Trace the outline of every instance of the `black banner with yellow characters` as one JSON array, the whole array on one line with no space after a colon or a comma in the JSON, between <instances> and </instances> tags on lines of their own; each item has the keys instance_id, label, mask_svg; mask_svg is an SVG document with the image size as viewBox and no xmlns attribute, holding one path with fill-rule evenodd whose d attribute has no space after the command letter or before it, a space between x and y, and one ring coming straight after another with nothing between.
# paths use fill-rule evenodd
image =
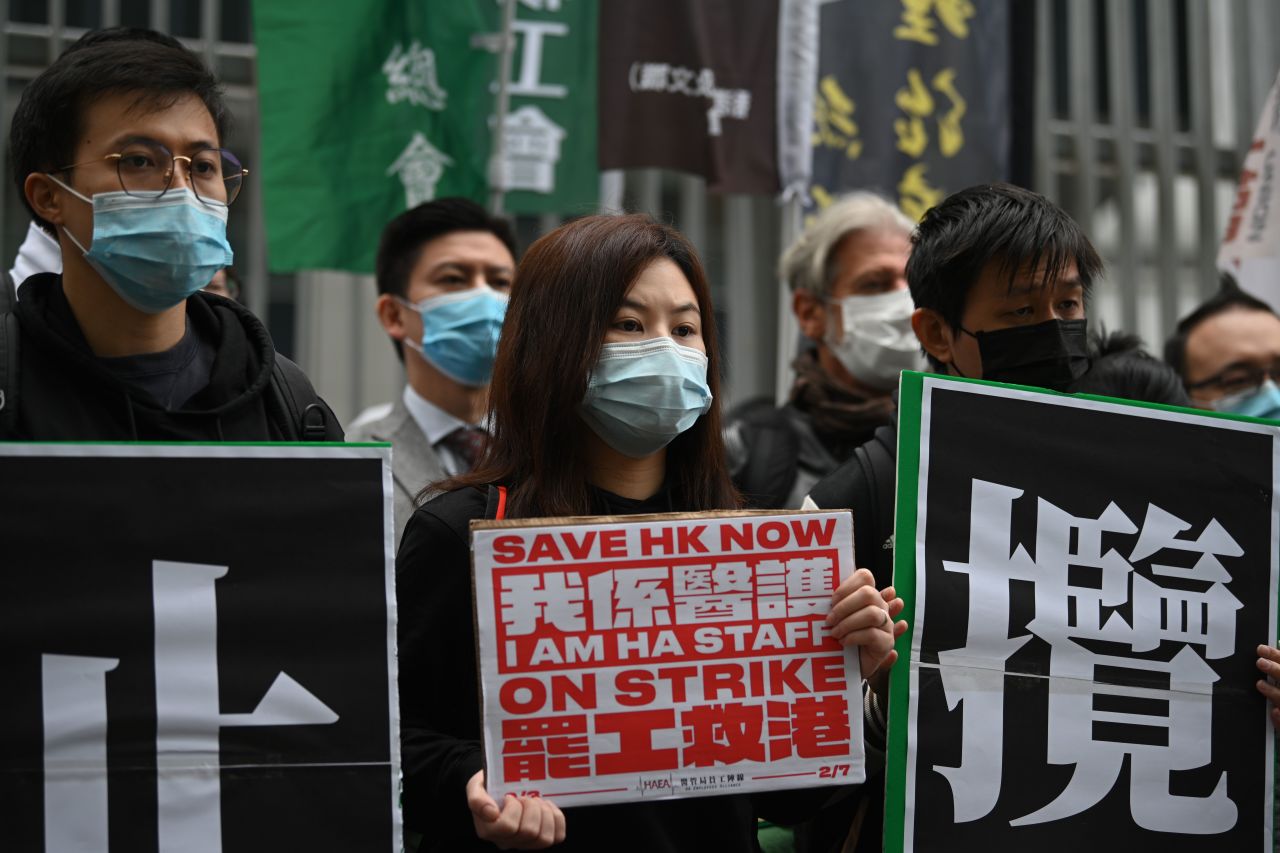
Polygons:
<instances>
[{"instance_id":1,"label":"black banner with yellow characters","mask_svg":"<svg viewBox=\"0 0 1280 853\"><path fill-rule=\"evenodd\" d=\"M975 183L1010 179L1014 94L1010 2L1003 0L830 0L820 6L818 68L813 131L813 175L805 208L812 213L843 193L857 189L872 189L895 201L914 220L950 193Z\"/></svg>"}]
</instances>

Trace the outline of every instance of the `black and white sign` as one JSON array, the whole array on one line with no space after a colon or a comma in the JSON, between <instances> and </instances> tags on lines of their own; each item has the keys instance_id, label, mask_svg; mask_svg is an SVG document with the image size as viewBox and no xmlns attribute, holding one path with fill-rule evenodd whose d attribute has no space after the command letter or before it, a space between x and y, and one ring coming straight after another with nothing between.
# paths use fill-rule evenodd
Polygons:
<instances>
[{"instance_id":1,"label":"black and white sign","mask_svg":"<svg viewBox=\"0 0 1280 853\"><path fill-rule=\"evenodd\" d=\"M1273 740L1265 702L1254 688L1256 645L1275 642L1277 584L1276 429L1262 424L918 377L904 382L903 447L919 447L918 474L898 497L915 505L914 530L906 530L899 514L898 547L914 549L914 620L909 667L909 696L903 788L886 850L1001 850L1074 851L1086 848L1179 851L1271 849Z\"/></svg>"},{"instance_id":2,"label":"black and white sign","mask_svg":"<svg viewBox=\"0 0 1280 853\"><path fill-rule=\"evenodd\" d=\"M0 849L99 853L401 850L389 448L364 446L0 445L0 762Z\"/></svg>"}]
</instances>

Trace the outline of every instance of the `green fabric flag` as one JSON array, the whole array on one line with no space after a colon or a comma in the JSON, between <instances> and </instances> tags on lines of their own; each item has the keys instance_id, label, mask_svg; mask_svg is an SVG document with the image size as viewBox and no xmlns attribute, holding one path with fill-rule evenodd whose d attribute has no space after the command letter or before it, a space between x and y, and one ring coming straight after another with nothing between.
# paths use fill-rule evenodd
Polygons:
<instances>
[{"instance_id":1,"label":"green fabric flag","mask_svg":"<svg viewBox=\"0 0 1280 853\"><path fill-rule=\"evenodd\" d=\"M599 190L599 174L597 166L597 0L524 0L517 4L513 28L517 46L513 57L507 130L504 209L514 213L543 213L582 214L594 212Z\"/></svg>"},{"instance_id":2,"label":"green fabric flag","mask_svg":"<svg viewBox=\"0 0 1280 853\"><path fill-rule=\"evenodd\" d=\"M432 198L459 195L485 204L489 199L488 166L493 140L497 55L472 43L475 36L499 32L502 6L496 2L457 3L450 0L379 0L356 4L339 0L316 0L304 5L260 0L254 4L262 130L261 163L270 269L281 272L315 267L371 273L381 228L396 214ZM595 199L598 185L595 151L595 0L523 0L517 7L506 166L502 171L510 187L506 209L517 212L577 212Z\"/></svg>"}]
</instances>

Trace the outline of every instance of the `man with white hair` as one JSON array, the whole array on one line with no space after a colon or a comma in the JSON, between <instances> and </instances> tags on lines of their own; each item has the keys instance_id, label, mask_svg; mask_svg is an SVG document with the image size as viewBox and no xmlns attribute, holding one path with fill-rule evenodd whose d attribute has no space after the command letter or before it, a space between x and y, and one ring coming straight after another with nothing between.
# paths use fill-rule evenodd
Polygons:
<instances>
[{"instance_id":1,"label":"man with white hair","mask_svg":"<svg viewBox=\"0 0 1280 853\"><path fill-rule=\"evenodd\" d=\"M846 459L879 428L893 422L895 405L891 396L903 369L922 369L925 360L910 323L913 306L904 273L914 224L891 203L870 192L854 192L824 209L781 257L780 274L792 290L792 305L800 330L811 345L793 362L796 378L787 403L779 409L759 401L746 404L731 416L726 436L733 474L749 505L760 508L798 507L812 486Z\"/></svg>"}]
</instances>

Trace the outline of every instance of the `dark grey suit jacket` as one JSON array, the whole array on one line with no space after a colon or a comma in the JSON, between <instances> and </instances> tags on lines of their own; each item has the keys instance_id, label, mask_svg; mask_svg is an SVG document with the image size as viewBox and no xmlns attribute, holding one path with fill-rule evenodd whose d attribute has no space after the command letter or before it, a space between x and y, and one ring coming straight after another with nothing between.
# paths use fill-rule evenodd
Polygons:
<instances>
[{"instance_id":1,"label":"dark grey suit jacket","mask_svg":"<svg viewBox=\"0 0 1280 853\"><path fill-rule=\"evenodd\" d=\"M395 534L397 547L406 525L415 508L414 499L421 489L431 483L442 479L447 475L438 454L430 444L404 403L402 397L397 397L391 412L385 417L351 429L347 434L347 442L378 441L392 443L392 473L393 477Z\"/></svg>"}]
</instances>

